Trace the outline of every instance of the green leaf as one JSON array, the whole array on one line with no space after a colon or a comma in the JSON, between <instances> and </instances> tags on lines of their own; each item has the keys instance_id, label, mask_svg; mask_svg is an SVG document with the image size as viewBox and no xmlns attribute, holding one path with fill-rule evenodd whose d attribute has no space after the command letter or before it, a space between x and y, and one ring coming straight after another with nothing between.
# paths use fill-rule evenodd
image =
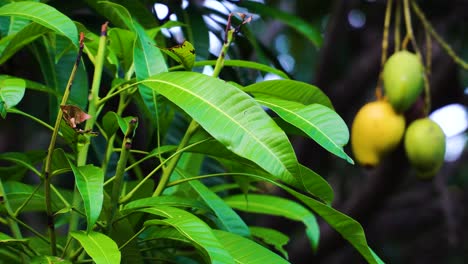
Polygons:
<instances>
[{"instance_id":1,"label":"green leaf","mask_svg":"<svg viewBox=\"0 0 468 264\"><path fill-rule=\"evenodd\" d=\"M282 99L296 102L300 103L304 105L317 104L321 104L330 108L333 109L333 106L330 100L320 89L315 86L302 82L291 80L269 80L271 81L266 81L255 83L244 88L243 91L253 94L255 96L259 94L273 96Z\"/></svg>"},{"instance_id":2,"label":"green leaf","mask_svg":"<svg viewBox=\"0 0 468 264\"><path fill-rule=\"evenodd\" d=\"M108 138L115 134L119 127L119 124L117 120L118 116L115 112L111 111L108 111L104 116L102 120L102 126L105 133Z\"/></svg>"},{"instance_id":3,"label":"green leaf","mask_svg":"<svg viewBox=\"0 0 468 264\"><path fill-rule=\"evenodd\" d=\"M282 78L286 79L290 79L288 75L282 71L264 64L259 63L250 61L240 60L225 60L224 62L224 66L233 67L245 68L252 69L274 74ZM201 61L196 61L193 66L194 67L200 67L204 66L209 65L213 66L216 65L216 60L205 60ZM173 70L182 69L182 66L176 66L170 68L171 72Z\"/></svg>"},{"instance_id":4,"label":"green leaf","mask_svg":"<svg viewBox=\"0 0 468 264\"><path fill-rule=\"evenodd\" d=\"M320 216L335 230L345 239L370 263L377 263L379 264L384 263L370 248L367 243L365 234L363 228L357 221L334 209L330 206L322 203L312 198L300 193L285 185L277 182L267 177L259 175L253 175L252 173L251 177L261 179L281 188L298 199L317 214Z\"/></svg>"},{"instance_id":5,"label":"green leaf","mask_svg":"<svg viewBox=\"0 0 468 264\"><path fill-rule=\"evenodd\" d=\"M231 172L235 175L235 172L244 172L257 174L259 173L264 176L267 176L265 172L259 168L256 164L231 152L222 144L215 140L208 140L203 143L197 145L187 150L190 152L205 154L215 158L225 166L229 166ZM333 200L334 195L333 190L326 180L325 180L319 175L310 169L298 163L299 168L296 174L295 174L298 179L298 184L293 186L303 189L307 191L328 204L330 204ZM197 142L205 140L210 137L205 131L199 130L192 138L190 142L191 144Z\"/></svg>"},{"instance_id":6,"label":"green leaf","mask_svg":"<svg viewBox=\"0 0 468 264\"><path fill-rule=\"evenodd\" d=\"M43 256L36 256L32 258L30 263L33 264L72 264L72 262L68 260L63 259L59 257L53 256L45 256L41 255Z\"/></svg>"},{"instance_id":7,"label":"green leaf","mask_svg":"<svg viewBox=\"0 0 468 264\"><path fill-rule=\"evenodd\" d=\"M59 98L56 94L62 95L66 86L77 55L75 51L70 50L62 55L57 63L54 60L57 53L61 53L63 51L56 50L52 42L54 42L48 38L41 38L31 44L31 49L37 60L40 66L43 78L47 86L55 90L54 95L49 97L49 113L51 122L55 122L55 118L59 107ZM75 76L70 96L69 101L83 109L86 108L88 101L88 79L86 70L83 63L80 63L79 67Z\"/></svg>"},{"instance_id":8,"label":"green leaf","mask_svg":"<svg viewBox=\"0 0 468 264\"><path fill-rule=\"evenodd\" d=\"M238 214L231 209L220 197L213 192L201 182L197 180L192 180L187 182L191 187L199 196L211 209L215 214L217 218L222 226L224 230L233 233L243 236L248 237L250 236L250 232L247 226L244 221L240 218ZM184 171L176 169L175 173L179 177L185 179L193 177L193 176Z\"/></svg>"},{"instance_id":9,"label":"green leaf","mask_svg":"<svg viewBox=\"0 0 468 264\"><path fill-rule=\"evenodd\" d=\"M318 174L309 168L299 164L299 170L298 174L302 182L302 184L308 192L323 201L327 204L331 204L334 198L334 193L332 188L325 179L324 179Z\"/></svg>"},{"instance_id":10,"label":"green leaf","mask_svg":"<svg viewBox=\"0 0 468 264\"><path fill-rule=\"evenodd\" d=\"M249 239L227 232L219 230L213 230L215 235L225 248L233 257L237 263L261 264L270 263L278 264L289 263L289 262L262 246Z\"/></svg>"},{"instance_id":11,"label":"green leaf","mask_svg":"<svg viewBox=\"0 0 468 264\"><path fill-rule=\"evenodd\" d=\"M10 35L0 40L0 53L1 55L0 60L0 64L2 64L6 61L12 56L19 50L39 37L50 31L50 29L39 24L35 23L31 23L23 28L17 33L13 35Z\"/></svg>"},{"instance_id":12,"label":"green leaf","mask_svg":"<svg viewBox=\"0 0 468 264\"><path fill-rule=\"evenodd\" d=\"M209 263L235 263L231 256L223 247L213 233L213 230L208 225L192 214L180 209L166 206L160 206L149 208L140 209L137 211L158 215L167 218L163 220L149 220L145 222L145 226L160 225L168 225L174 227L183 235L187 238L196 246L202 250Z\"/></svg>"},{"instance_id":13,"label":"green leaf","mask_svg":"<svg viewBox=\"0 0 468 264\"><path fill-rule=\"evenodd\" d=\"M255 101L255 100L237 88L221 80L201 74L192 72L172 72L168 73L161 73L141 82L163 95L185 111L209 133L231 151L254 162L273 175L290 184L298 184L293 176L297 170L297 160L292 147L286 135Z\"/></svg>"},{"instance_id":14,"label":"green leaf","mask_svg":"<svg viewBox=\"0 0 468 264\"><path fill-rule=\"evenodd\" d=\"M20 31L31 22L29 19L25 19L20 17L1 17L0 20L0 27L1 35L4 36L13 35L19 32ZM2 2L0 5L4 5L11 1L5 2L7 1L0 1Z\"/></svg>"},{"instance_id":15,"label":"green leaf","mask_svg":"<svg viewBox=\"0 0 468 264\"><path fill-rule=\"evenodd\" d=\"M134 21L132 25L137 37L134 42L133 57L136 76L138 80L143 80L155 74L163 72L167 72L167 66L163 56L159 48L157 48L153 39L148 36L143 27ZM157 93L153 90L149 89L143 85L139 85L138 88L140 94L147 108L152 115L153 125L160 125L159 119L162 112L160 99Z\"/></svg>"},{"instance_id":16,"label":"green leaf","mask_svg":"<svg viewBox=\"0 0 468 264\"><path fill-rule=\"evenodd\" d=\"M51 175L54 176L65 172L71 170L66 154L63 149L59 148L55 149L54 149L52 156L51 165Z\"/></svg>"},{"instance_id":17,"label":"green leaf","mask_svg":"<svg viewBox=\"0 0 468 264\"><path fill-rule=\"evenodd\" d=\"M39 176L42 174L35 168L35 164L42 160L45 156L45 152L41 151L36 151L27 153L19 152L6 152L0 154L0 160L4 160L18 164L10 167L12 168L11 172L3 171L6 173L0 175L3 175L2 180L12 180L16 178L18 171L21 176L26 171L20 172L23 168L28 169L35 173L35 174Z\"/></svg>"},{"instance_id":18,"label":"green leaf","mask_svg":"<svg viewBox=\"0 0 468 264\"><path fill-rule=\"evenodd\" d=\"M162 52L163 51L179 63L186 69L184 70L190 71L192 68L194 64L195 60L195 49L191 43L185 40L182 44L178 45L168 48L161 48Z\"/></svg>"},{"instance_id":19,"label":"green leaf","mask_svg":"<svg viewBox=\"0 0 468 264\"><path fill-rule=\"evenodd\" d=\"M26 84L23 79L15 78L6 78L4 79L0 79L0 101L4 102L4 107L7 109L11 108L17 105L22 99L24 95L25 91Z\"/></svg>"},{"instance_id":20,"label":"green leaf","mask_svg":"<svg viewBox=\"0 0 468 264\"><path fill-rule=\"evenodd\" d=\"M349 140L349 131L346 124L336 112L325 106L318 104L313 104L305 106L299 103L276 98L274 97L262 95L257 95L255 98L259 103L269 108L278 114L281 118L295 126L303 131L311 138L328 151L333 154L348 161L349 163L354 164L353 160L344 151L343 146L347 144Z\"/></svg>"},{"instance_id":21,"label":"green leaf","mask_svg":"<svg viewBox=\"0 0 468 264\"><path fill-rule=\"evenodd\" d=\"M287 13L272 7L266 5L261 3L250 1L241 1L239 4L240 6L245 7L252 13L256 13L262 16L276 19L288 25L302 34L318 48L320 48L322 44L323 40L320 31L311 25L306 21L292 14Z\"/></svg>"},{"instance_id":22,"label":"green leaf","mask_svg":"<svg viewBox=\"0 0 468 264\"><path fill-rule=\"evenodd\" d=\"M78 47L78 33L75 25L72 20L51 6L37 2L25 1L23 2L14 2L0 7L0 16L9 16L26 18L31 20L60 34L65 36L73 43L75 47Z\"/></svg>"},{"instance_id":23,"label":"green leaf","mask_svg":"<svg viewBox=\"0 0 468 264\"><path fill-rule=\"evenodd\" d=\"M5 192L8 198L8 200L13 211L15 211L26 202L28 203L24 206L21 212L30 212L45 211L45 200L44 191L41 187L38 191L35 186L24 184L20 182L11 181L3 182L4 186ZM59 197L52 191L52 199L51 197L53 211L58 211L65 207L65 205ZM60 193L69 203L72 199L72 194L70 191L60 190ZM0 206L0 211L4 212L4 207Z\"/></svg>"},{"instance_id":24,"label":"green leaf","mask_svg":"<svg viewBox=\"0 0 468 264\"><path fill-rule=\"evenodd\" d=\"M289 237L282 233L274 229L256 226L251 226L250 229L252 236L263 241L265 243L269 245L271 245L287 259L288 259L288 254L284 247L289 241Z\"/></svg>"},{"instance_id":25,"label":"green leaf","mask_svg":"<svg viewBox=\"0 0 468 264\"><path fill-rule=\"evenodd\" d=\"M71 234L74 238L80 242L86 252L92 259L96 264L111 264L120 263L121 253L116 244L113 240L105 235L98 232L91 231L87 233L81 231L76 232L72 232Z\"/></svg>"},{"instance_id":26,"label":"green leaf","mask_svg":"<svg viewBox=\"0 0 468 264\"><path fill-rule=\"evenodd\" d=\"M69 163L75 176L76 186L80 193L83 200L87 219L87 230L90 231L93 227L99 217L102 209L103 201L103 186L104 174L101 168L90 165L81 166L77 167L70 161Z\"/></svg>"},{"instance_id":27,"label":"green leaf","mask_svg":"<svg viewBox=\"0 0 468 264\"><path fill-rule=\"evenodd\" d=\"M320 230L315 216L308 210L297 202L287 199L270 195L250 194L246 195L240 194L227 197L223 200L230 206L236 209L248 212L255 213L266 214L284 217L293 220L302 222L308 230L307 234L311 242L313 249L316 250L318 246L319 236Z\"/></svg>"},{"instance_id":28,"label":"green leaf","mask_svg":"<svg viewBox=\"0 0 468 264\"><path fill-rule=\"evenodd\" d=\"M116 55L119 60L119 65L117 65L122 72L127 72L132 65L133 61L133 54L129 51L133 50L134 41L136 37L134 33L131 31L119 28L111 28L108 32L108 41L109 43L108 48Z\"/></svg>"},{"instance_id":29,"label":"green leaf","mask_svg":"<svg viewBox=\"0 0 468 264\"><path fill-rule=\"evenodd\" d=\"M174 195L168 196L149 197L136 200L129 203L124 206L124 210L136 209L141 208L155 207L164 205L165 206L179 207L188 208L206 211L210 211L211 209L201 202L193 199L194 198L187 198Z\"/></svg>"},{"instance_id":30,"label":"green leaf","mask_svg":"<svg viewBox=\"0 0 468 264\"><path fill-rule=\"evenodd\" d=\"M23 246L27 245L29 241L28 239L16 239L4 233L0 232L0 247L6 247L4 246L11 247L12 247L21 251L23 251L24 250Z\"/></svg>"}]
</instances>

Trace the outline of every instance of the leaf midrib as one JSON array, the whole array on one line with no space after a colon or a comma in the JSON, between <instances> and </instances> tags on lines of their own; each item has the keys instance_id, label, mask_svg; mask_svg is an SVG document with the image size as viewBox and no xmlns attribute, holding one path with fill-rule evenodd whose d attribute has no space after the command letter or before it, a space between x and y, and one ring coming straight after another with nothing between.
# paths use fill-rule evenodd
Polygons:
<instances>
[{"instance_id":1,"label":"leaf midrib","mask_svg":"<svg viewBox=\"0 0 468 264\"><path fill-rule=\"evenodd\" d=\"M236 124L240 127L257 142L272 156L277 160L284 170L285 171L290 173L291 174L289 171L280 159L261 141L253 134L247 129L239 123L234 120L230 115L228 115L223 111L219 108L203 98L187 89L179 85L172 83L171 82L158 79L152 79L144 81L147 82L158 82L162 83L179 88L181 90L199 99L200 101L204 102L220 113L225 116L232 122Z\"/></svg>"},{"instance_id":2,"label":"leaf midrib","mask_svg":"<svg viewBox=\"0 0 468 264\"><path fill-rule=\"evenodd\" d=\"M314 124L310 122L309 121L293 111L290 110L273 103L262 100L263 99L256 98L256 100L260 103L264 104L266 106L272 106L277 107L283 110L284 111L289 113L297 117L305 122L309 124L316 129L321 132L322 135L326 138L336 147L341 151L339 152L345 152L341 149L343 148L337 144L325 133ZM307 132L300 128L298 129L300 129L307 133Z\"/></svg>"}]
</instances>

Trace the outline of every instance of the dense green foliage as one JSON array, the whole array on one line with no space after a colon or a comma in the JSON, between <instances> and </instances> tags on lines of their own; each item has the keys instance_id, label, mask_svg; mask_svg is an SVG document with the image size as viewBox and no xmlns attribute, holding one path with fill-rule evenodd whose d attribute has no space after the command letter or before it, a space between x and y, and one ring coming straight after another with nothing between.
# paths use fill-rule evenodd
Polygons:
<instances>
[{"instance_id":1,"label":"dense green foliage","mask_svg":"<svg viewBox=\"0 0 468 264\"><path fill-rule=\"evenodd\" d=\"M350 163L354 162L343 150L349 139L348 127L335 111L328 97L317 87L290 79L286 73L269 65L241 60L229 60L226 56L237 57L230 47L240 37L254 47L258 46L247 17L232 17L226 28L222 50L215 58L208 51L208 30L201 17L204 11L193 5L179 11L185 15L184 21L169 21L161 26L142 2L122 1L118 3L87 0L87 6L102 15L102 32L96 32L96 25L78 22L49 5L33 1L2 3L0 10L0 63L4 63L18 52L28 50L37 61L37 70L44 82L30 80L20 76L0 75L0 107L2 118L9 120L23 115L52 133L48 150L2 153L0 159L8 163L2 169L0 185L2 222L10 230L1 234L0 258L11 263L74 261L92 260L97 263L155 263L287 263L288 255L284 248L289 238L275 230L246 224L239 212L282 216L302 223L313 250L317 250L320 233L316 217L321 217L347 240L370 263L382 262L367 245L363 229L356 221L332 208L333 190L321 176L298 162L288 135L297 134L311 138L328 151ZM295 26L306 39L319 46L322 41L317 30L298 18L253 2L244 1L244 6L253 12L278 19ZM49 94L49 117L36 117L34 111L21 111L20 102L28 97L30 90ZM223 66L278 75L282 80L238 82L221 73ZM182 26L188 41L175 46L162 34L163 30ZM47 225L29 225L20 221L22 214L41 211ZM289 194L289 199L266 194L261 185L279 187ZM213 67L211 77L201 73L201 66ZM34 174L37 184L26 181L30 171ZM72 188L65 188L58 182L74 182ZM146 141L137 148L134 143L140 139Z\"/></svg>"}]
</instances>

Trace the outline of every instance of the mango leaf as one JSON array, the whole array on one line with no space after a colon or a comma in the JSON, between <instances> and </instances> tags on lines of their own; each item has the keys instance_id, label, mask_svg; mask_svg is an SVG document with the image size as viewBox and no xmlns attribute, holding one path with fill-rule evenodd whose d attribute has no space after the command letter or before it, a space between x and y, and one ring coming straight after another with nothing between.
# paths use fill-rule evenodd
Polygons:
<instances>
[{"instance_id":1,"label":"mango leaf","mask_svg":"<svg viewBox=\"0 0 468 264\"><path fill-rule=\"evenodd\" d=\"M263 180L281 188L299 200L321 217L335 230L345 239L365 258L368 263L373 263L382 264L384 263L372 250L367 243L364 231L361 225L357 221L334 209L330 206L320 202L312 198L300 193L289 187L265 176L251 174L250 177Z\"/></svg>"},{"instance_id":2,"label":"mango leaf","mask_svg":"<svg viewBox=\"0 0 468 264\"><path fill-rule=\"evenodd\" d=\"M153 40L149 38L142 27L137 24L134 24L137 35L137 39L135 40L133 54L134 58L135 72L138 80L143 80L155 74L163 72L167 72L167 68L166 63L160 50L156 46ZM162 111L159 104L157 93L153 90L149 89L143 85L139 85L139 92L147 108L155 119L157 125L159 122L159 117Z\"/></svg>"},{"instance_id":3,"label":"mango leaf","mask_svg":"<svg viewBox=\"0 0 468 264\"><path fill-rule=\"evenodd\" d=\"M76 185L80 193L83 200L87 219L87 228L88 232L91 231L99 216L101 212L103 203L103 186L104 174L101 168L92 165L88 165L76 167L70 160L69 163L75 177Z\"/></svg>"},{"instance_id":4,"label":"mango leaf","mask_svg":"<svg viewBox=\"0 0 468 264\"><path fill-rule=\"evenodd\" d=\"M288 254L284 247L289 241L289 237L282 233L274 229L256 226L251 226L250 229L252 236L256 238L269 245L271 245L287 259L288 259Z\"/></svg>"},{"instance_id":5,"label":"mango leaf","mask_svg":"<svg viewBox=\"0 0 468 264\"><path fill-rule=\"evenodd\" d=\"M134 42L136 37L134 33L131 31L119 28L111 28L108 32L108 41L109 43L108 48L115 54L119 61L118 68L123 72L127 72L132 65L133 61L133 56L131 52L130 52L133 48Z\"/></svg>"},{"instance_id":6,"label":"mango leaf","mask_svg":"<svg viewBox=\"0 0 468 264\"><path fill-rule=\"evenodd\" d=\"M117 120L118 116L115 112L111 111L108 111L104 116L102 120L102 127L105 133L108 138L115 134L119 127L119 124Z\"/></svg>"},{"instance_id":7,"label":"mango leaf","mask_svg":"<svg viewBox=\"0 0 468 264\"><path fill-rule=\"evenodd\" d=\"M12 247L21 251L23 251L25 246L28 244L29 240L27 239L16 239L4 233L0 232L0 247L4 247L7 246Z\"/></svg>"},{"instance_id":8,"label":"mango leaf","mask_svg":"<svg viewBox=\"0 0 468 264\"><path fill-rule=\"evenodd\" d=\"M150 240L156 239L163 238L180 241L181 242L191 244L191 240L190 240L179 232L176 228L170 227L165 228L161 228L158 226L152 226L154 227L150 227L143 232L144 235Z\"/></svg>"},{"instance_id":9,"label":"mango leaf","mask_svg":"<svg viewBox=\"0 0 468 264\"><path fill-rule=\"evenodd\" d=\"M249 96L235 87L221 80L201 74L192 72L171 72L156 75L141 82L164 96L184 110L210 134L230 150L237 154L254 162L273 175L290 184L298 184L293 175L297 172L298 163L292 147L286 135L255 101Z\"/></svg>"},{"instance_id":10,"label":"mango leaf","mask_svg":"<svg viewBox=\"0 0 468 264\"><path fill-rule=\"evenodd\" d=\"M187 198L174 195L170 195L172 196L167 196L149 197L136 200L129 203L124 206L124 209L135 209L142 208L155 207L165 205L163 206L179 207L188 208L206 211L210 211L211 209L201 202L193 199L194 198Z\"/></svg>"},{"instance_id":11,"label":"mango leaf","mask_svg":"<svg viewBox=\"0 0 468 264\"><path fill-rule=\"evenodd\" d=\"M10 166L12 172L3 171L7 173L1 175L3 180L14 180L18 176L24 174L26 171L26 169L30 170L38 176L42 174L35 168L35 164L42 160L45 156L45 151L33 151L31 152L6 152L0 154L0 160L8 161L13 163L17 165Z\"/></svg>"},{"instance_id":12,"label":"mango leaf","mask_svg":"<svg viewBox=\"0 0 468 264\"><path fill-rule=\"evenodd\" d=\"M161 216L167 218L163 220L149 220L145 222L145 226L162 225L168 225L174 227L183 235L187 238L197 247L201 249L203 254L207 259L208 263L234 263L234 260L228 252L224 248L213 234L213 230L205 223L193 214L177 208L165 206L159 206L157 207L138 209L138 211Z\"/></svg>"},{"instance_id":13,"label":"mango leaf","mask_svg":"<svg viewBox=\"0 0 468 264\"><path fill-rule=\"evenodd\" d=\"M161 50L175 60L185 68L185 70L190 71L192 68L194 64L195 60L195 49L191 43L187 41L182 42L184 43L168 48L161 48Z\"/></svg>"},{"instance_id":14,"label":"mango leaf","mask_svg":"<svg viewBox=\"0 0 468 264\"><path fill-rule=\"evenodd\" d=\"M0 60L0 64L2 64L6 61L12 56L19 50L39 37L50 31L50 29L41 25L37 23L31 23L25 27L20 31L14 35L10 35L0 40L0 53L1 55Z\"/></svg>"},{"instance_id":15,"label":"mango leaf","mask_svg":"<svg viewBox=\"0 0 468 264\"><path fill-rule=\"evenodd\" d=\"M230 207L217 195L213 192L201 182L197 180L192 180L188 182L191 187L214 213L222 226L224 230L228 231L232 233L247 237L251 236L250 235L250 231L245 223L234 210ZM180 170L176 170L175 172L177 176L183 179L194 177L188 173L184 171Z\"/></svg>"},{"instance_id":16,"label":"mango leaf","mask_svg":"<svg viewBox=\"0 0 468 264\"><path fill-rule=\"evenodd\" d=\"M29 19L25 19L20 17L15 17L11 16L13 17L1 17L0 20L0 31L2 36L14 35L20 31L31 22ZM1 1L2 6L8 3L8 1Z\"/></svg>"},{"instance_id":17,"label":"mango leaf","mask_svg":"<svg viewBox=\"0 0 468 264\"><path fill-rule=\"evenodd\" d=\"M56 148L58 149L54 149L52 156L51 165L51 175L54 176L71 170L68 160L68 159L64 150L60 148Z\"/></svg>"},{"instance_id":18,"label":"mango leaf","mask_svg":"<svg viewBox=\"0 0 468 264\"><path fill-rule=\"evenodd\" d=\"M6 118L6 111L11 108L18 104L22 99L24 95L26 83L23 79L15 78L2 78L0 81L0 111L3 118Z\"/></svg>"},{"instance_id":19,"label":"mango leaf","mask_svg":"<svg viewBox=\"0 0 468 264\"><path fill-rule=\"evenodd\" d=\"M127 28L131 30L133 29L132 24L132 18L130 12L123 6L110 1L89 0L85 0L88 4L92 6L100 13L110 21L113 26L121 28Z\"/></svg>"},{"instance_id":20,"label":"mango leaf","mask_svg":"<svg viewBox=\"0 0 468 264\"><path fill-rule=\"evenodd\" d=\"M78 33L75 25L72 20L51 6L37 2L25 1L23 2L14 2L0 7L0 16L14 16L29 19L66 37L72 42L75 47L78 47Z\"/></svg>"},{"instance_id":21,"label":"mango leaf","mask_svg":"<svg viewBox=\"0 0 468 264\"><path fill-rule=\"evenodd\" d=\"M62 55L57 63L52 59L56 57L56 53L61 53L62 51L56 49L49 38L41 38L31 44L31 50L39 63L44 80L46 85L55 91L53 95L50 95L49 112L51 122L54 122L59 106L59 99L55 94L63 94L65 88L67 83L77 55L75 51L70 50ZM69 99L69 101L85 110L88 102L88 79L86 70L83 63L80 64L74 80Z\"/></svg>"},{"instance_id":22,"label":"mango leaf","mask_svg":"<svg viewBox=\"0 0 468 264\"><path fill-rule=\"evenodd\" d=\"M225 60L224 62L224 66L244 68L252 69L268 73L271 73L285 79L290 79L288 75L284 72L278 69L271 67L267 65L255 62L242 60ZM194 67L200 67L204 66L209 65L213 66L216 65L216 60L204 60L200 61L196 61L193 66ZM171 71L181 69L184 67L180 66L176 66L170 68Z\"/></svg>"},{"instance_id":23,"label":"mango leaf","mask_svg":"<svg viewBox=\"0 0 468 264\"><path fill-rule=\"evenodd\" d=\"M256 173L265 176L269 175L256 164L229 151L226 147L216 140L205 140L212 137L203 130L199 130L192 137L190 144L197 142L206 141L187 150L189 152L198 153L211 156L220 162L226 167L235 175L236 172ZM305 190L319 199L329 204L333 201L334 195L333 190L326 180L325 180L319 175L310 169L298 163L298 172L295 174L298 180L298 184L294 186Z\"/></svg>"},{"instance_id":24,"label":"mango leaf","mask_svg":"<svg viewBox=\"0 0 468 264\"><path fill-rule=\"evenodd\" d=\"M262 16L273 18L282 22L286 24L296 30L302 34L318 48L322 46L323 39L319 30L312 26L307 22L295 15L287 13L275 8L266 5L258 2L250 1L240 1L239 5L248 9L251 13L256 13Z\"/></svg>"},{"instance_id":25,"label":"mango leaf","mask_svg":"<svg viewBox=\"0 0 468 264\"><path fill-rule=\"evenodd\" d=\"M109 264L120 263L121 253L116 244L112 239L101 233L93 231L86 233L82 231L71 232L71 235L74 238L81 244L86 252L92 259L96 264Z\"/></svg>"},{"instance_id":26,"label":"mango leaf","mask_svg":"<svg viewBox=\"0 0 468 264\"><path fill-rule=\"evenodd\" d=\"M53 256L46 256L42 255L40 256L36 256L32 258L31 257L30 264L46 264L44 263L51 264L72 264L72 262L68 260L63 259L59 257Z\"/></svg>"},{"instance_id":27,"label":"mango leaf","mask_svg":"<svg viewBox=\"0 0 468 264\"><path fill-rule=\"evenodd\" d=\"M103 118L103 128L106 133L108 137L115 133L118 129L119 127L121 131L121 132L125 134L127 130L130 120L134 118L133 116L122 117L118 115L114 112L112 111L108 111Z\"/></svg>"},{"instance_id":28,"label":"mango leaf","mask_svg":"<svg viewBox=\"0 0 468 264\"><path fill-rule=\"evenodd\" d=\"M291 80L269 80L271 81L266 81L255 83L244 88L243 91L253 94L255 96L259 94L273 96L282 99L296 102L300 103L304 105L315 104L321 104L330 108L333 109L333 106L330 100L320 89L315 86L302 82Z\"/></svg>"},{"instance_id":29,"label":"mango leaf","mask_svg":"<svg viewBox=\"0 0 468 264\"><path fill-rule=\"evenodd\" d=\"M232 255L236 263L262 264L269 263L273 263L278 264L289 263L289 262L262 246L251 240L241 236L224 231L220 230L213 230L213 232L218 239L222 244L227 251Z\"/></svg>"},{"instance_id":30,"label":"mango leaf","mask_svg":"<svg viewBox=\"0 0 468 264\"><path fill-rule=\"evenodd\" d=\"M312 244L312 248L316 251L318 246L319 236L320 230L315 216L308 210L297 202L287 199L270 195L250 194L246 195L241 194L235 195L224 198L225 202L230 206L236 209L248 212L272 215L284 217L293 220L302 222L307 228L307 234Z\"/></svg>"},{"instance_id":31,"label":"mango leaf","mask_svg":"<svg viewBox=\"0 0 468 264\"><path fill-rule=\"evenodd\" d=\"M45 211L45 200L44 191L41 187L38 191L35 186L24 184L20 182L8 181L3 183L4 185L5 193L7 196L11 207L13 211L15 211L26 202L28 203L24 206L21 212L32 212ZM52 193L52 199L51 197L53 211L58 211L65 207L65 205L53 191ZM71 202L72 198L72 194L70 191L60 190L61 195L68 201ZM0 211L4 212L4 207L0 205Z\"/></svg>"},{"instance_id":32,"label":"mango leaf","mask_svg":"<svg viewBox=\"0 0 468 264\"><path fill-rule=\"evenodd\" d=\"M324 179L318 174L309 168L299 164L299 170L298 174L301 180L304 187L308 192L324 202L329 205L330 205L334 198L334 192L332 188L325 179Z\"/></svg>"},{"instance_id":33,"label":"mango leaf","mask_svg":"<svg viewBox=\"0 0 468 264\"><path fill-rule=\"evenodd\" d=\"M336 112L325 106L318 104L313 104L305 106L299 103L276 98L271 96L257 95L255 98L259 103L269 108L278 114L281 118L295 126L303 131L311 138L328 151L333 154L348 161L349 163L354 164L353 160L344 151L343 146L347 144L349 140L349 131L346 124Z\"/></svg>"}]
</instances>

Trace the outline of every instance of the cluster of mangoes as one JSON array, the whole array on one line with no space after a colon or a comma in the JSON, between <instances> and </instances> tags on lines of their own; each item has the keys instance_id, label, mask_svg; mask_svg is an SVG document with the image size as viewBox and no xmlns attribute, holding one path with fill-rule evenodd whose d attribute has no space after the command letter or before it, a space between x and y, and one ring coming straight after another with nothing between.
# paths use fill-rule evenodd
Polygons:
<instances>
[{"instance_id":1,"label":"cluster of mangoes","mask_svg":"<svg viewBox=\"0 0 468 264\"><path fill-rule=\"evenodd\" d=\"M406 122L403 113L412 106L421 94L424 86L424 67L416 54L405 50L394 53L387 61L384 66L383 75L385 98L381 100L368 103L359 110L352 125L351 138L352 149L356 160L363 166L376 166L386 154L392 151L404 140L404 145L408 160L417 171L417 175L423 178L430 178L435 175L443 164L445 151L445 136L438 124L426 117L415 120L406 128Z\"/></svg>"}]
</instances>

